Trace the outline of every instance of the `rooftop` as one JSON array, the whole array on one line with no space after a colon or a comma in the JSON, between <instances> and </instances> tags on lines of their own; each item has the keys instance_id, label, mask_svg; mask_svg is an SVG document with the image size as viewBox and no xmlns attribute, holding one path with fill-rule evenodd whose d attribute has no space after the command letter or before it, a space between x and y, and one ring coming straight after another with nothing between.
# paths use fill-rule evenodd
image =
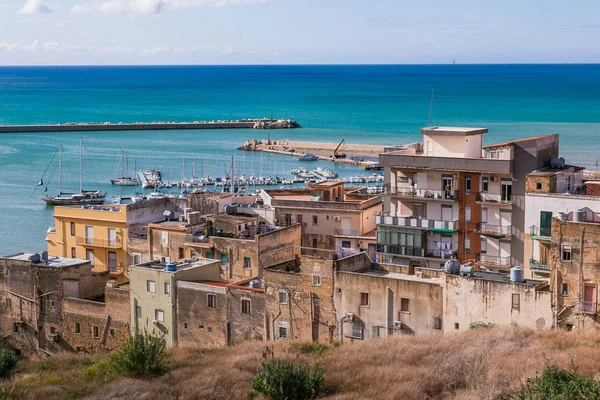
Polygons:
<instances>
[{"instance_id":1,"label":"rooftop","mask_svg":"<svg viewBox=\"0 0 600 400\"><path fill-rule=\"evenodd\" d=\"M39 253L27 252L22 252L17 254L6 256L1 258L13 260L24 261L29 261L39 266L46 267L50 267L61 268L75 266L84 264L88 264L91 262L89 260L73 258L65 258L61 257L49 256L47 261L40 261L36 262L36 260L41 260L41 257Z\"/></svg>"},{"instance_id":2,"label":"rooftop","mask_svg":"<svg viewBox=\"0 0 600 400\"><path fill-rule=\"evenodd\" d=\"M253 217L237 215L223 214L216 214L216 215L209 217L215 221L231 223L240 223L257 221L257 217Z\"/></svg>"},{"instance_id":3,"label":"rooftop","mask_svg":"<svg viewBox=\"0 0 600 400\"><path fill-rule=\"evenodd\" d=\"M538 140L550 137L559 134L551 134L547 135L543 135L534 137L520 139L512 141L504 142L490 145L482 147L485 149L490 148L504 147L511 146L511 145L525 142Z\"/></svg>"},{"instance_id":4,"label":"rooftop","mask_svg":"<svg viewBox=\"0 0 600 400\"><path fill-rule=\"evenodd\" d=\"M421 128L421 134L426 135L433 135L456 136L465 136L478 135L488 133L488 128L462 127L436 126L428 127Z\"/></svg>"},{"instance_id":5,"label":"rooftop","mask_svg":"<svg viewBox=\"0 0 600 400\"><path fill-rule=\"evenodd\" d=\"M425 277L421 277L414 275L405 274L396 272L390 272L385 270L371 269L366 269L358 272L356 272L360 274L369 275L388 278L389 279L395 279L407 281L411 281L427 283L434 284L440 284L441 282L440 278Z\"/></svg>"},{"instance_id":6,"label":"rooftop","mask_svg":"<svg viewBox=\"0 0 600 400\"><path fill-rule=\"evenodd\" d=\"M186 270L199 267L213 263L220 262L214 259L201 258L197 258L191 262L180 262L176 264L176 272L169 271L165 271L174 273L180 271ZM157 260L152 261L135 265L131 265L130 268L139 268L157 270L166 270L166 266L168 263Z\"/></svg>"},{"instance_id":7,"label":"rooftop","mask_svg":"<svg viewBox=\"0 0 600 400\"><path fill-rule=\"evenodd\" d=\"M326 181L319 182L314 184L312 184L309 186L313 188L326 187L333 187L343 185L345 184L341 181L330 180L326 180Z\"/></svg>"},{"instance_id":8,"label":"rooftop","mask_svg":"<svg viewBox=\"0 0 600 400\"><path fill-rule=\"evenodd\" d=\"M581 171L585 169L585 167L576 166L568 165L563 168L555 168L545 167L532 172L527 175L531 176L548 177L550 176L559 175L562 173L572 173Z\"/></svg>"}]
</instances>

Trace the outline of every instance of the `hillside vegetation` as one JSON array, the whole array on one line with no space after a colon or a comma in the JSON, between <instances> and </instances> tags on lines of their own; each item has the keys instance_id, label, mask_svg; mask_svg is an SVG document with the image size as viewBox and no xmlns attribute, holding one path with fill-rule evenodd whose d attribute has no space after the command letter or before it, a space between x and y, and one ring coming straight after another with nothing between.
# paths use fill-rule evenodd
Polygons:
<instances>
[{"instance_id":1,"label":"hillside vegetation","mask_svg":"<svg viewBox=\"0 0 600 400\"><path fill-rule=\"evenodd\" d=\"M247 343L223 349L205 350L190 348L178 348L168 352L168 372L159 377L146 380L126 378L106 372L108 356L62 355L46 359L21 361L15 370L12 379L0 382L0 399L143 399L259 399L252 391L250 383L267 357L321 367L325 373L319 399L495 399L516 394L528 378L541 374L549 364L572 372L574 363L579 374L594 377L600 376L600 335L557 332L538 332L517 328L502 329L490 328L432 337L412 337L406 336L337 345L315 345L304 343Z\"/></svg>"}]
</instances>

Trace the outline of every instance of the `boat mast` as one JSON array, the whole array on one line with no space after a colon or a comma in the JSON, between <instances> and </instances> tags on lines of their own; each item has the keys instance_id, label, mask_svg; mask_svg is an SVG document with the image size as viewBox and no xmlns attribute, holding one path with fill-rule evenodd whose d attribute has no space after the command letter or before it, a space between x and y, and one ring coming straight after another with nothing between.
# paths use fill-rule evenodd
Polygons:
<instances>
[{"instance_id":1,"label":"boat mast","mask_svg":"<svg viewBox=\"0 0 600 400\"><path fill-rule=\"evenodd\" d=\"M125 153L126 169L127 176L129 177L128 168L128 155L126 151Z\"/></svg>"},{"instance_id":2,"label":"boat mast","mask_svg":"<svg viewBox=\"0 0 600 400\"><path fill-rule=\"evenodd\" d=\"M138 180L137 171L137 160L135 156L134 157L134 180L135 178L134 185L134 191L137 191L137 184Z\"/></svg>"},{"instance_id":3,"label":"boat mast","mask_svg":"<svg viewBox=\"0 0 600 400\"><path fill-rule=\"evenodd\" d=\"M234 194L234 155L232 155L231 158L231 169L230 186L230 193Z\"/></svg>"},{"instance_id":4,"label":"boat mast","mask_svg":"<svg viewBox=\"0 0 600 400\"><path fill-rule=\"evenodd\" d=\"M80 193L83 193L83 169L82 162L82 138L80 135Z\"/></svg>"},{"instance_id":5,"label":"boat mast","mask_svg":"<svg viewBox=\"0 0 600 400\"><path fill-rule=\"evenodd\" d=\"M62 145L59 145L59 196L61 196L62 192Z\"/></svg>"},{"instance_id":6,"label":"boat mast","mask_svg":"<svg viewBox=\"0 0 600 400\"><path fill-rule=\"evenodd\" d=\"M123 160L124 156L124 152L122 148L121 150L120 158L121 170L121 177L122 179L125 175L124 174L124 164Z\"/></svg>"}]
</instances>

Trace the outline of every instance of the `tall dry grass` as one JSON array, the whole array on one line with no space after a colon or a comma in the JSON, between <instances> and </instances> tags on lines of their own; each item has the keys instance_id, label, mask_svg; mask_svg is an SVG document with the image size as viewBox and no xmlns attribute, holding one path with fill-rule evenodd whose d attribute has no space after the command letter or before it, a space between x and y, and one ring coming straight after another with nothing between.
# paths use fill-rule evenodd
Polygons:
<instances>
[{"instance_id":1,"label":"tall dry grass","mask_svg":"<svg viewBox=\"0 0 600 400\"><path fill-rule=\"evenodd\" d=\"M542 372L546 361L570 370L572 358L576 361L581 373L600 377L600 335L559 332L537 332L518 328L498 329L494 328L430 337L398 337L330 347L319 355L308 353L310 346L297 346L279 342L272 346L276 358L313 363L319 362L325 369L325 389L329 393L322 398L336 399L492 399L500 394L516 390L525 379ZM229 348L209 350L191 348L178 348L170 352L171 371L164 376L151 380L118 379L104 383L86 373L87 367L101 358L69 355L45 361L28 361L19 367L13 380L1 384L1 388L12 389L18 399L70 399L83 398L97 400L122 399L245 399L258 398L250 391L250 382L260 367L266 343L246 343Z\"/></svg>"}]
</instances>

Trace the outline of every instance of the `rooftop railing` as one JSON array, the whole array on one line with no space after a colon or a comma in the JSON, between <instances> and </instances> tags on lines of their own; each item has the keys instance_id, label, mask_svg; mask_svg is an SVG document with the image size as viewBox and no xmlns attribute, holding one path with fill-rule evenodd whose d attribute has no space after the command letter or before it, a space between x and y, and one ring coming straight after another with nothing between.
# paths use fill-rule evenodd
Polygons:
<instances>
[{"instance_id":1,"label":"rooftop railing","mask_svg":"<svg viewBox=\"0 0 600 400\"><path fill-rule=\"evenodd\" d=\"M459 196L459 190L443 190L429 189L414 187L398 186L396 185L388 184L383 186L383 194L409 198L417 198L425 200L429 199L432 200L450 200L448 201L458 200Z\"/></svg>"}]
</instances>

